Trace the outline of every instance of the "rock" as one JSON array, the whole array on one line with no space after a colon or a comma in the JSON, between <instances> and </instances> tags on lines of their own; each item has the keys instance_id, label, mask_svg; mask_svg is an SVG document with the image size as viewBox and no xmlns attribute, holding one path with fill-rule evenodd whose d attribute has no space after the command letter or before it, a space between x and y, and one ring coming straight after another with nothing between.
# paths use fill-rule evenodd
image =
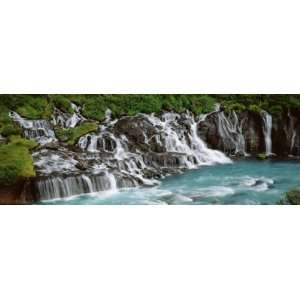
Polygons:
<instances>
[{"instance_id":1,"label":"rock","mask_svg":"<svg viewBox=\"0 0 300 300\"><path fill-rule=\"evenodd\" d=\"M89 166L89 165L88 161L84 161L80 160L75 166L80 170L84 171L88 170Z\"/></svg>"},{"instance_id":2,"label":"rock","mask_svg":"<svg viewBox=\"0 0 300 300\"><path fill-rule=\"evenodd\" d=\"M40 147L40 149L47 149L51 150L58 151L60 147L60 144L57 142L52 142L48 143Z\"/></svg>"},{"instance_id":3,"label":"rock","mask_svg":"<svg viewBox=\"0 0 300 300\"><path fill-rule=\"evenodd\" d=\"M138 150L145 152L153 151L154 152L164 152L165 148L157 142L158 141L152 137L157 136L158 132L157 130L143 115L139 115L134 117L124 117L117 121L114 127L114 133L119 136L124 135L128 139L130 152L135 152Z\"/></svg>"},{"instance_id":4,"label":"rock","mask_svg":"<svg viewBox=\"0 0 300 300\"><path fill-rule=\"evenodd\" d=\"M12 185L6 186L0 186L0 205L18 205L31 204L35 202L36 200L36 195L34 194L34 190L35 190L32 185L32 181L30 180L21 180L16 183Z\"/></svg>"}]
</instances>

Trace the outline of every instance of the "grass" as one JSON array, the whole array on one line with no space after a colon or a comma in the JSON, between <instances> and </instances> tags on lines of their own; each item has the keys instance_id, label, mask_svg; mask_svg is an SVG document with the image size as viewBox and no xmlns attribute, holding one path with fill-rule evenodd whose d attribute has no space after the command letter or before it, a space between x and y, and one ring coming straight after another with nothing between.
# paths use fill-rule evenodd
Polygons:
<instances>
[{"instance_id":1,"label":"grass","mask_svg":"<svg viewBox=\"0 0 300 300\"><path fill-rule=\"evenodd\" d=\"M33 177L35 176L35 172L33 164L33 160L30 151L32 149L37 145L34 141L31 141L23 139L19 136L12 136L8 144L0 145L0 185L8 185L12 184L18 180Z\"/></svg>"},{"instance_id":2,"label":"grass","mask_svg":"<svg viewBox=\"0 0 300 300\"><path fill-rule=\"evenodd\" d=\"M66 129L62 128L56 128L55 132L57 137L60 141L65 142L69 145L75 145L81 136L82 136L95 131L99 128L96 122L91 123L87 122L80 125L74 128L70 128Z\"/></svg>"}]
</instances>

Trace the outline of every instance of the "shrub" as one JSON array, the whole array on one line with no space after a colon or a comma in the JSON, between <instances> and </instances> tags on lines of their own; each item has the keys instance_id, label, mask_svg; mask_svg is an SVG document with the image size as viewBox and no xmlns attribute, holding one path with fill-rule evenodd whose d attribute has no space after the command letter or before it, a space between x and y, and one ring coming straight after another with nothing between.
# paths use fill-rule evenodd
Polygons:
<instances>
[{"instance_id":1,"label":"shrub","mask_svg":"<svg viewBox=\"0 0 300 300\"><path fill-rule=\"evenodd\" d=\"M31 155L27 146L18 142L19 143L12 143L4 145L0 145L0 185L7 185L12 184L18 180L18 179L22 179L35 176L35 172Z\"/></svg>"},{"instance_id":2,"label":"shrub","mask_svg":"<svg viewBox=\"0 0 300 300\"><path fill-rule=\"evenodd\" d=\"M73 113L74 111L71 105L71 100L65 95L51 95L50 98L54 106L65 112L69 113Z\"/></svg>"},{"instance_id":3,"label":"shrub","mask_svg":"<svg viewBox=\"0 0 300 300\"><path fill-rule=\"evenodd\" d=\"M279 204L284 205L300 205L300 189L295 189L286 193L284 197L279 203Z\"/></svg>"}]
</instances>

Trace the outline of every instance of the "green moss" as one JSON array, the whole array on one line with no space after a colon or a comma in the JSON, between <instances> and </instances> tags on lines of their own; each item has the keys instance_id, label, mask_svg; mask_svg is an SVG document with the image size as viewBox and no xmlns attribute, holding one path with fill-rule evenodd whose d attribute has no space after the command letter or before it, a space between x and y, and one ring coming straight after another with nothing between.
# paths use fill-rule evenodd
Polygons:
<instances>
[{"instance_id":1,"label":"green moss","mask_svg":"<svg viewBox=\"0 0 300 300\"><path fill-rule=\"evenodd\" d=\"M261 160L266 160L268 157L265 153L261 153L257 155L257 158Z\"/></svg>"},{"instance_id":2,"label":"green moss","mask_svg":"<svg viewBox=\"0 0 300 300\"><path fill-rule=\"evenodd\" d=\"M300 205L300 189L295 189L286 193L284 197L278 204L283 205Z\"/></svg>"},{"instance_id":3,"label":"green moss","mask_svg":"<svg viewBox=\"0 0 300 300\"><path fill-rule=\"evenodd\" d=\"M261 108L256 104L250 104L248 108L248 110L249 110L256 113L260 113L261 112Z\"/></svg>"},{"instance_id":4,"label":"green moss","mask_svg":"<svg viewBox=\"0 0 300 300\"><path fill-rule=\"evenodd\" d=\"M44 95L0 95L0 102L2 107L9 111L13 110L17 112L24 117L30 119L40 119L44 118L46 119L50 117L53 111L53 104L49 100L48 96Z\"/></svg>"},{"instance_id":5,"label":"green moss","mask_svg":"<svg viewBox=\"0 0 300 300\"><path fill-rule=\"evenodd\" d=\"M71 101L69 97L65 95L50 95L49 97L51 100L54 106L65 112L69 113L73 113L74 111L71 105Z\"/></svg>"},{"instance_id":6,"label":"green moss","mask_svg":"<svg viewBox=\"0 0 300 300\"><path fill-rule=\"evenodd\" d=\"M63 142L67 142L70 145L75 145L78 140L82 136L95 131L98 129L98 125L94 122L95 123L85 123L74 128L65 129L63 128L56 128L55 132L58 139Z\"/></svg>"},{"instance_id":7,"label":"green moss","mask_svg":"<svg viewBox=\"0 0 300 300\"><path fill-rule=\"evenodd\" d=\"M35 173L32 156L31 155L30 150L36 146L35 142L23 139L17 136L11 138L10 144L0 145L0 185L9 185L15 183L17 180L36 176Z\"/></svg>"},{"instance_id":8,"label":"green moss","mask_svg":"<svg viewBox=\"0 0 300 300\"><path fill-rule=\"evenodd\" d=\"M9 140L9 144L10 143L17 146L22 146L27 148L31 150L38 146L38 143L36 141L22 138L23 137L16 135L12 135L14 136L10 136Z\"/></svg>"}]
</instances>

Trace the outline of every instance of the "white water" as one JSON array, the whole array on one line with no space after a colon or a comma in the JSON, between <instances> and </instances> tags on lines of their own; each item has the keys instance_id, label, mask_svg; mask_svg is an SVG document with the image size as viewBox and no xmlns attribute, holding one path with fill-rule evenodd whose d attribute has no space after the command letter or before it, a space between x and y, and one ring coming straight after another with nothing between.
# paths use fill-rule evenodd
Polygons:
<instances>
[{"instance_id":1,"label":"white water","mask_svg":"<svg viewBox=\"0 0 300 300\"><path fill-rule=\"evenodd\" d=\"M39 180L37 183L37 189L39 193L39 198L45 200L65 198L77 195L88 193L94 193L100 191L104 191L108 190L114 192L112 191L117 191L117 183L116 179L113 174L112 174L107 171L103 173L98 175L92 176L85 174L76 176L72 176L64 178L59 176L51 177L44 179Z\"/></svg>"},{"instance_id":2,"label":"white water","mask_svg":"<svg viewBox=\"0 0 300 300\"><path fill-rule=\"evenodd\" d=\"M152 186L159 183L158 179L150 178L144 174L157 173L157 167L162 168L168 167L169 162L177 161L177 168L188 169L195 169L201 166L217 164L231 163L230 159L220 151L209 149L198 135L197 131L199 123L195 121L194 117L188 114L184 115L185 127L180 122L181 115L173 113L166 113L160 118L150 115L140 115L144 118L144 122L150 122L152 130L154 127L156 134L149 137L147 131L144 132L145 142L148 146L155 141L160 145L165 148L165 152L169 157L169 161L158 161L154 162L149 158L145 161L144 154L138 151L134 152L129 151L130 140L124 135L117 136L114 132L114 126L117 121L111 121L110 113L108 110L105 124L99 127L99 132L81 137L77 145L86 155L87 160L91 154L92 162L92 172L86 173L82 175L68 176L58 176L41 179L38 183L38 188L41 199L63 198L85 193L92 193L105 190L115 191L120 187L127 187L141 185ZM36 167L48 166L47 170L52 169L59 173L64 172L67 168L76 169L76 158L63 156L57 159L58 164L53 164L39 153L39 158L36 163ZM117 181L116 175L109 171L113 168L119 173ZM106 157L104 161L101 158L105 153ZM65 158L66 162L62 162Z\"/></svg>"},{"instance_id":3,"label":"white water","mask_svg":"<svg viewBox=\"0 0 300 300\"><path fill-rule=\"evenodd\" d=\"M41 144L46 144L51 142L56 141L56 139L54 131L50 122L46 120L28 120L22 117L17 113L12 111L9 115L13 121L14 121L19 124L19 125L23 130L25 138L37 140L36 141Z\"/></svg>"},{"instance_id":4,"label":"white water","mask_svg":"<svg viewBox=\"0 0 300 300\"><path fill-rule=\"evenodd\" d=\"M74 113L72 114L63 112L58 109L55 109L55 112L53 116L52 122L54 126L61 126L65 128L73 128L80 124L82 122L86 120L80 113L81 110L80 107L79 107L73 103L71 103L72 108L74 111Z\"/></svg>"},{"instance_id":5,"label":"white water","mask_svg":"<svg viewBox=\"0 0 300 300\"><path fill-rule=\"evenodd\" d=\"M162 120L152 115L144 115L158 130L158 134L160 142L164 141L167 152L178 153L184 154L183 163L186 168L193 169L201 166L202 165L211 165L221 163L231 163L230 159L220 151L209 149L199 136L197 132L197 128L199 124L195 120L193 116L185 114L188 130L185 130L177 123L181 116L178 114L170 113L166 113L162 116Z\"/></svg>"},{"instance_id":6,"label":"white water","mask_svg":"<svg viewBox=\"0 0 300 300\"><path fill-rule=\"evenodd\" d=\"M290 141L290 145L289 154L292 155L295 147L296 139L297 135L296 128L296 120L294 116L292 116L290 111L288 111L289 122L288 127L286 130L287 138L288 136L288 141Z\"/></svg>"},{"instance_id":7,"label":"white water","mask_svg":"<svg viewBox=\"0 0 300 300\"><path fill-rule=\"evenodd\" d=\"M235 112L233 111L228 118L225 114L224 112L219 112L218 115L218 127L219 133L222 138L223 142L225 148L229 147L229 150L233 145L234 149L234 153L235 155L239 155L248 156L245 149L245 139L242 132L243 120L240 122Z\"/></svg>"},{"instance_id":8,"label":"white water","mask_svg":"<svg viewBox=\"0 0 300 300\"><path fill-rule=\"evenodd\" d=\"M265 141L266 150L266 154L267 156L271 156L273 154L272 151L272 117L268 112L264 111L262 112L262 116L264 124L263 129Z\"/></svg>"}]
</instances>

